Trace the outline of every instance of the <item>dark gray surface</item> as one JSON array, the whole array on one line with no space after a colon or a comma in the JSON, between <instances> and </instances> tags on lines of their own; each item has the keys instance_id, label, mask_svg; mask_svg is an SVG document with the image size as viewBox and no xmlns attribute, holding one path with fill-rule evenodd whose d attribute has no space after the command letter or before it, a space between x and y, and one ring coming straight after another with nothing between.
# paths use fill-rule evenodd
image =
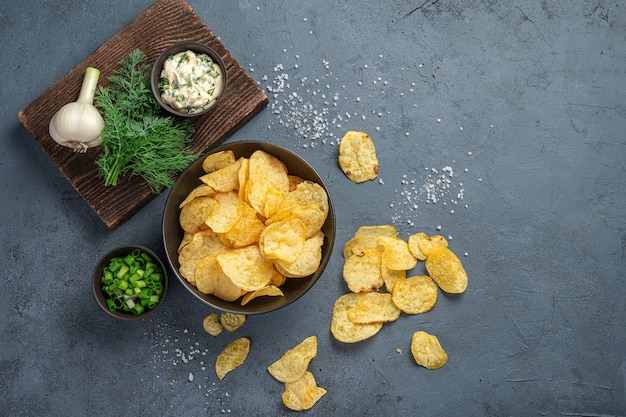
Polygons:
<instances>
[{"instance_id":1,"label":"dark gray surface","mask_svg":"<svg viewBox=\"0 0 626 417\"><path fill-rule=\"evenodd\" d=\"M304 156L326 180L334 198L338 224L334 255L322 279L305 297L281 311L253 317L236 333L211 337L202 331L201 320L209 311L173 280L165 305L151 319L136 323L115 322L100 311L90 293L90 271L100 255L120 243L140 243L163 253L159 224L166 195L161 195L120 228L109 231L69 185L17 119L17 112L149 6L151 1L89 1L3 2L0 8L0 31L3 42L0 112L3 149L0 162L2 227L0 298L0 415L165 415L289 415L281 403L282 385L271 378L265 368L286 350L313 333L319 337L319 352L309 368L328 393L308 415L541 416L626 416L625 280L626 264L626 4L617 0L531 1L445 0L405 2L351 1L190 1L191 5L259 84L270 90L271 105L229 140L258 139L282 144ZM419 231L453 237L449 246L460 255L471 279L467 292L459 297L440 296L436 307L426 315L401 317L371 340L348 346L334 341L328 331L333 300L346 290L341 278L343 244L361 224L394 224L402 238ZM358 185L349 182L336 165L336 138L349 129L368 131L377 143L381 180ZM421 329L437 334L450 359L442 369L430 372L415 365L408 350L411 334ZM233 338L245 335L253 341L247 362L220 382L213 373L214 356ZM429 185L446 194L430 204L420 190ZM453 168L448 189L435 183L445 166Z\"/></svg>"}]
</instances>

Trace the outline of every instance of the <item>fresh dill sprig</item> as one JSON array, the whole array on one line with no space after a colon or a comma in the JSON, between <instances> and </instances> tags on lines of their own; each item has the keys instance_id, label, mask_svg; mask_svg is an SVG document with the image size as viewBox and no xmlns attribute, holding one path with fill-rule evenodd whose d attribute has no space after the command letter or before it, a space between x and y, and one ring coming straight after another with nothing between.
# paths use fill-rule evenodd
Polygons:
<instances>
[{"instance_id":1,"label":"fresh dill sprig","mask_svg":"<svg viewBox=\"0 0 626 417\"><path fill-rule=\"evenodd\" d=\"M176 173L186 168L198 156L193 154L190 144L194 128L187 120L179 120L161 115L159 104L154 97L151 90L147 57L142 51L135 49L121 60L119 69L107 79L112 83L106 87L101 86L96 90L95 103L100 110L105 122L105 126L102 132L102 144L103 154L97 162L100 176L104 178L105 186L116 186L121 177L141 176L153 193L158 194L162 189L173 185Z\"/></svg>"}]
</instances>

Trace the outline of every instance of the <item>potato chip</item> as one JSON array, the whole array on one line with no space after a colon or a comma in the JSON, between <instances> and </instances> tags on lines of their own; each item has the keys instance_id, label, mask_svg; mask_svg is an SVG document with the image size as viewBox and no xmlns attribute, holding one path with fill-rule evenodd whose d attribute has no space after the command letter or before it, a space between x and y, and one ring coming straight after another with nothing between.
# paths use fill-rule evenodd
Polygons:
<instances>
[{"instance_id":1,"label":"potato chip","mask_svg":"<svg viewBox=\"0 0 626 417\"><path fill-rule=\"evenodd\" d=\"M384 283L381 274L381 252L377 249L364 249L361 255L354 254L345 260L343 268L343 277L347 284L350 291L357 293L362 292L377 291Z\"/></svg>"},{"instance_id":2,"label":"potato chip","mask_svg":"<svg viewBox=\"0 0 626 417\"><path fill-rule=\"evenodd\" d=\"M309 410L320 398L325 395L327 391L323 388L317 386L315 379L312 373L306 370L301 377L294 381L285 383L285 389L282 396L283 403L288 408L295 411Z\"/></svg>"},{"instance_id":3,"label":"potato chip","mask_svg":"<svg viewBox=\"0 0 626 417\"><path fill-rule=\"evenodd\" d=\"M444 292L451 293L462 293L466 290L468 283L468 278L465 270L460 260L455 253L445 246L435 245L430 251L425 263L426 269L431 277Z\"/></svg>"},{"instance_id":4,"label":"potato chip","mask_svg":"<svg viewBox=\"0 0 626 417\"><path fill-rule=\"evenodd\" d=\"M243 159L241 158L234 163L206 174L200 177L201 181L215 190L219 192L228 192L239 189L239 172Z\"/></svg>"},{"instance_id":5,"label":"potato chip","mask_svg":"<svg viewBox=\"0 0 626 417\"><path fill-rule=\"evenodd\" d=\"M184 232L183 238L177 250L177 253L180 254L183 248L192 241L195 233Z\"/></svg>"},{"instance_id":6,"label":"potato chip","mask_svg":"<svg viewBox=\"0 0 626 417\"><path fill-rule=\"evenodd\" d=\"M375 248L379 246L377 239L380 236L396 237L397 233L395 227L388 225L380 225L378 226L361 226L355 233L354 237L346 242L343 253L346 259L353 254L362 254L363 249L368 249Z\"/></svg>"},{"instance_id":7,"label":"potato chip","mask_svg":"<svg viewBox=\"0 0 626 417\"><path fill-rule=\"evenodd\" d=\"M236 162L236 158L234 152L231 150L225 150L210 154L203 160L202 167L205 172L208 173L215 171L232 164Z\"/></svg>"},{"instance_id":8,"label":"potato chip","mask_svg":"<svg viewBox=\"0 0 626 417\"><path fill-rule=\"evenodd\" d=\"M277 380L284 383L293 382L300 378L307 370L309 363L317 354L317 338L315 335L306 338L299 344L286 352L276 361L267 368L269 373Z\"/></svg>"},{"instance_id":9,"label":"potato chip","mask_svg":"<svg viewBox=\"0 0 626 417\"><path fill-rule=\"evenodd\" d=\"M408 244L410 252L419 260L426 260L429 253L433 246L443 246L448 247L448 242L443 236L437 235L429 237L423 232L420 232L410 236L408 240Z\"/></svg>"},{"instance_id":10,"label":"potato chip","mask_svg":"<svg viewBox=\"0 0 626 417\"><path fill-rule=\"evenodd\" d=\"M203 329L208 333L213 336L217 336L223 331L223 327L219 320L217 313L214 312L207 315L203 320Z\"/></svg>"},{"instance_id":11,"label":"potato chip","mask_svg":"<svg viewBox=\"0 0 626 417\"><path fill-rule=\"evenodd\" d=\"M245 291L254 291L268 285L271 279L273 271L273 262L263 257L258 247L253 245L242 248L232 249L217 255L217 260L222 270L231 281L240 288Z\"/></svg>"},{"instance_id":12,"label":"potato chip","mask_svg":"<svg viewBox=\"0 0 626 417\"><path fill-rule=\"evenodd\" d=\"M199 262L206 256L215 256L228 249L214 232L206 230L194 234L191 242L183 247L179 255L179 271L184 278L188 280L192 284L196 283L194 275Z\"/></svg>"},{"instance_id":13,"label":"potato chip","mask_svg":"<svg viewBox=\"0 0 626 417\"><path fill-rule=\"evenodd\" d=\"M221 272L219 265L215 256L205 256L200 259L194 272L195 286L201 293L208 294L213 294L215 291L215 285L217 281L217 277Z\"/></svg>"},{"instance_id":14,"label":"potato chip","mask_svg":"<svg viewBox=\"0 0 626 417\"><path fill-rule=\"evenodd\" d=\"M184 200L180 203L179 208L183 207L188 203L193 200L200 197L212 197L218 192L206 184L201 184L193 189Z\"/></svg>"},{"instance_id":15,"label":"potato chip","mask_svg":"<svg viewBox=\"0 0 626 417\"><path fill-rule=\"evenodd\" d=\"M222 270L220 266L219 272L213 279L213 295L225 301L231 302L236 300L240 297L246 292L236 285L233 282Z\"/></svg>"},{"instance_id":16,"label":"potato chip","mask_svg":"<svg viewBox=\"0 0 626 417\"><path fill-rule=\"evenodd\" d=\"M296 218L290 217L288 218L271 224L266 227L261 234L259 240L259 247L263 256L268 259L279 259L288 262L295 262L298 256L302 252L306 238L306 228L303 222Z\"/></svg>"},{"instance_id":17,"label":"potato chip","mask_svg":"<svg viewBox=\"0 0 626 417\"><path fill-rule=\"evenodd\" d=\"M287 210L294 207L308 206L314 204L318 206L325 215L327 215L329 211L328 195L322 186L312 181L304 180L302 182L298 183L294 189L288 192L284 199L281 202L279 206L279 211Z\"/></svg>"},{"instance_id":18,"label":"potato chip","mask_svg":"<svg viewBox=\"0 0 626 417\"><path fill-rule=\"evenodd\" d=\"M194 233L203 229L208 229L205 225L205 221L215 204L215 200L211 197L198 197L184 205L180 211L179 220L181 227L185 232Z\"/></svg>"},{"instance_id":19,"label":"potato chip","mask_svg":"<svg viewBox=\"0 0 626 417\"><path fill-rule=\"evenodd\" d=\"M254 299L259 297L266 296L283 296L284 294L281 289L277 286L270 284L257 290L251 292L247 292L242 298L240 305L244 306Z\"/></svg>"},{"instance_id":20,"label":"potato chip","mask_svg":"<svg viewBox=\"0 0 626 417\"><path fill-rule=\"evenodd\" d=\"M249 167L248 180L246 186L247 199L251 206L264 217L268 218L276 213L281 202L289 190L289 181L286 167L282 161L264 151L258 150L253 153L249 159Z\"/></svg>"},{"instance_id":21,"label":"potato chip","mask_svg":"<svg viewBox=\"0 0 626 417\"><path fill-rule=\"evenodd\" d=\"M265 226L258 217L256 211L246 203L242 201L239 201L239 217L237 221L228 231L220 235L230 245L235 248L238 248L258 243L261 234L265 227Z\"/></svg>"},{"instance_id":22,"label":"potato chip","mask_svg":"<svg viewBox=\"0 0 626 417\"><path fill-rule=\"evenodd\" d=\"M356 305L348 310L348 318L352 323L361 324L384 322L388 322L397 320L401 313L392 300L391 294L387 293L372 292L368 293L360 293Z\"/></svg>"},{"instance_id":23,"label":"potato chip","mask_svg":"<svg viewBox=\"0 0 626 417\"><path fill-rule=\"evenodd\" d=\"M238 195L238 199L241 201L248 202L247 193L247 186L249 171L249 159L244 158L238 173L239 186Z\"/></svg>"},{"instance_id":24,"label":"potato chip","mask_svg":"<svg viewBox=\"0 0 626 417\"><path fill-rule=\"evenodd\" d=\"M208 215L205 220L205 224L212 230L217 233L224 233L229 231L237 222L241 213L241 202L238 200L236 192L233 191L225 193L218 193L214 198L215 202Z\"/></svg>"},{"instance_id":25,"label":"potato chip","mask_svg":"<svg viewBox=\"0 0 626 417\"><path fill-rule=\"evenodd\" d=\"M406 271L402 270L393 270L386 267L387 262L385 258L381 256L381 275L383 279L386 289L390 293L392 293L396 283L401 280L406 279Z\"/></svg>"},{"instance_id":26,"label":"potato chip","mask_svg":"<svg viewBox=\"0 0 626 417\"><path fill-rule=\"evenodd\" d=\"M246 320L246 315L226 312L222 312L220 316L220 322L224 329L230 332L232 332L238 329L243 326Z\"/></svg>"},{"instance_id":27,"label":"potato chip","mask_svg":"<svg viewBox=\"0 0 626 417\"><path fill-rule=\"evenodd\" d=\"M343 137L340 142L338 162L342 170L350 180L356 183L362 182L376 178L378 174L378 163L375 146L371 138L364 132L348 131Z\"/></svg>"},{"instance_id":28,"label":"potato chip","mask_svg":"<svg viewBox=\"0 0 626 417\"><path fill-rule=\"evenodd\" d=\"M306 181L302 178L298 176L290 174L288 174L289 186L288 190L291 191L295 190L295 189L299 183Z\"/></svg>"},{"instance_id":29,"label":"potato chip","mask_svg":"<svg viewBox=\"0 0 626 417\"><path fill-rule=\"evenodd\" d=\"M278 287L282 286L285 282L286 280L286 276L276 268L276 264L274 264L274 268L272 272L272 276L270 281L270 285L273 285Z\"/></svg>"},{"instance_id":30,"label":"potato chip","mask_svg":"<svg viewBox=\"0 0 626 417\"><path fill-rule=\"evenodd\" d=\"M423 331L418 331L413 334L411 342L411 351L416 363L428 369L439 369L447 362L448 356L441 346L436 336L427 333Z\"/></svg>"},{"instance_id":31,"label":"potato chip","mask_svg":"<svg viewBox=\"0 0 626 417\"><path fill-rule=\"evenodd\" d=\"M293 262L286 262L279 259L275 260L275 268L287 277L294 278L299 278L306 277L314 273L319 268L322 256L322 246L324 242L324 232L318 231L315 235L305 241L302 251L298 254L297 259Z\"/></svg>"},{"instance_id":32,"label":"potato chip","mask_svg":"<svg viewBox=\"0 0 626 417\"><path fill-rule=\"evenodd\" d=\"M393 302L399 309L408 314L417 314L424 313L432 309L436 302L437 298L437 287L431 278L423 275L413 276L397 282L394 287L392 294L392 298Z\"/></svg>"},{"instance_id":33,"label":"potato chip","mask_svg":"<svg viewBox=\"0 0 626 417\"><path fill-rule=\"evenodd\" d=\"M352 308L356 306L360 298L359 294L353 293L348 293L339 297L334 303L330 327L331 332L336 340L345 343L355 343L364 340L373 336L382 328L383 322L363 324L358 324L351 322L348 316L348 311Z\"/></svg>"},{"instance_id":34,"label":"potato chip","mask_svg":"<svg viewBox=\"0 0 626 417\"><path fill-rule=\"evenodd\" d=\"M215 368L216 373L219 379L222 380L226 374L232 371L243 364L248 355L250 348L250 339L243 337L236 339L225 347L218 355L216 359Z\"/></svg>"},{"instance_id":35,"label":"potato chip","mask_svg":"<svg viewBox=\"0 0 626 417\"><path fill-rule=\"evenodd\" d=\"M326 220L327 214L316 204L310 204L305 206L294 206L279 212L267 220L264 224L269 225L284 220L290 217L300 219L305 226L306 232L306 238L309 238L321 229Z\"/></svg>"},{"instance_id":36,"label":"potato chip","mask_svg":"<svg viewBox=\"0 0 626 417\"><path fill-rule=\"evenodd\" d=\"M386 268L394 270L409 270L415 267L417 263L417 259L410 253L407 242L397 237L381 236L377 238L377 242L384 247L384 251L382 255L386 262Z\"/></svg>"}]
</instances>

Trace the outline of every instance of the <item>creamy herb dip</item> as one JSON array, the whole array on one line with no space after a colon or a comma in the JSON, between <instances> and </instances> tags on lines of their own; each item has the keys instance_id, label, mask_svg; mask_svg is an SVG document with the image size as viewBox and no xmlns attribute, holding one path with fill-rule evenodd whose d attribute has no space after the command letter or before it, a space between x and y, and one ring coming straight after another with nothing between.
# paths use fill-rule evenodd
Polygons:
<instances>
[{"instance_id":1,"label":"creamy herb dip","mask_svg":"<svg viewBox=\"0 0 626 417\"><path fill-rule=\"evenodd\" d=\"M168 57L165 62L161 74L161 96L166 104L177 110L191 114L205 110L214 104L224 88L224 79L219 65L206 54L198 53L189 50Z\"/></svg>"}]
</instances>

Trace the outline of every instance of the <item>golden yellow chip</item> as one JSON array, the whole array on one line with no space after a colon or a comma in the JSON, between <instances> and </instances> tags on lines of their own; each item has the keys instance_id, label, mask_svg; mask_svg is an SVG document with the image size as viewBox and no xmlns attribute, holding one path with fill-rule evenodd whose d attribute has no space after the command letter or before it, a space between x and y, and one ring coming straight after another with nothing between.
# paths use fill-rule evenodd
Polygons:
<instances>
[{"instance_id":1,"label":"golden yellow chip","mask_svg":"<svg viewBox=\"0 0 626 417\"><path fill-rule=\"evenodd\" d=\"M429 237L423 232L419 232L409 237L408 242L410 252L419 260L426 260L433 246L443 246L448 247L448 243L446 239L442 236L436 235Z\"/></svg>"},{"instance_id":2,"label":"golden yellow chip","mask_svg":"<svg viewBox=\"0 0 626 417\"><path fill-rule=\"evenodd\" d=\"M353 254L362 254L364 249L371 249L379 246L377 239L378 237L383 236L396 237L397 233L395 227L388 225L381 225L377 226L361 226L355 233L354 237L346 242L343 253L345 258L349 258Z\"/></svg>"},{"instance_id":3,"label":"golden yellow chip","mask_svg":"<svg viewBox=\"0 0 626 417\"><path fill-rule=\"evenodd\" d=\"M245 323L246 319L246 315L226 312L222 312L220 316L220 322L224 329L230 332L232 332L240 328Z\"/></svg>"},{"instance_id":4,"label":"golden yellow chip","mask_svg":"<svg viewBox=\"0 0 626 417\"><path fill-rule=\"evenodd\" d=\"M179 219L181 227L185 232L194 233L203 229L208 229L205 225L205 221L215 204L215 200L211 197L199 197L192 200L183 206L180 212Z\"/></svg>"},{"instance_id":5,"label":"golden yellow chip","mask_svg":"<svg viewBox=\"0 0 626 417\"><path fill-rule=\"evenodd\" d=\"M417 259L410 253L407 242L397 237L381 236L376 239L384 248L383 256L386 262L386 268L394 270L409 270L415 267L417 263Z\"/></svg>"},{"instance_id":6,"label":"golden yellow chip","mask_svg":"<svg viewBox=\"0 0 626 417\"><path fill-rule=\"evenodd\" d=\"M318 231L315 235L305 241L303 248L297 258L294 262L288 262L278 259L274 262L276 269L287 277L296 278L306 277L314 273L320 266L322 255L322 246L324 242L324 232Z\"/></svg>"},{"instance_id":7,"label":"golden yellow chip","mask_svg":"<svg viewBox=\"0 0 626 417\"><path fill-rule=\"evenodd\" d=\"M247 193L247 186L249 171L249 159L243 158L241 166L238 173L239 185L238 195L238 199L245 202L248 202Z\"/></svg>"},{"instance_id":8,"label":"golden yellow chip","mask_svg":"<svg viewBox=\"0 0 626 417\"><path fill-rule=\"evenodd\" d=\"M220 267L218 275L213 278L213 295L225 301L231 302L236 300L242 295L246 292L236 285L233 282L222 270Z\"/></svg>"},{"instance_id":9,"label":"golden yellow chip","mask_svg":"<svg viewBox=\"0 0 626 417\"><path fill-rule=\"evenodd\" d=\"M310 204L305 206L293 206L279 212L267 220L264 224L269 225L284 220L290 217L300 219L305 226L306 232L306 239L312 236L321 229L326 219L327 215L317 204Z\"/></svg>"},{"instance_id":10,"label":"golden yellow chip","mask_svg":"<svg viewBox=\"0 0 626 417\"><path fill-rule=\"evenodd\" d=\"M374 291L378 290L384 283L381 274L381 252L377 249L364 249L361 255L354 254L345 260L343 268L343 277L349 288L354 293Z\"/></svg>"},{"instance_id":11,"label":"golden yellow chip","mask_svg":"<svg viewBox=\"0 0 626 417\"><path fill-rule=\"evenodd\" d=\"M281 289L277 286L270 284L266 286L252 292L248 292L243 296L240 305L244 306L254 299L263 296L285 296Z\"/></svg>"},{"instance_id":12,"label":"golden yellow chip","mask_svg":"<svg viewBox=\"0 0 626 417\"><path fill-rule=\"evenodd\" d=\"M317 205L326 216L329 210L328 195L322 186L312 181L304 180L302 182L298 183L294 189L288 192L284 199L281 202L279 206L279 211L287 210L294 207L307 206L313 204Z\"/></svg>"},{"instance_id":13,"label":"golden yellow chip","mask_svg":"<svg viewBox=\"0 0 626 417\"><path fill-rule=\"evenodd\" d=\"M179 208L181 208L191 201L196 198L203 197L212 197L218 192L206 184L201 184L192 190L185 199L180 203Z\"/></svg>"},{"instance_id":14,"label":"golden yellow chip","mask_svg":"<svg viewBox=\"0 0 626 417\"><path fill-rule=\"evenodd\" d=\"M419 276L413 276L397 282L394 287L392 295L392 299L394 303L399 309L408 314L417 314L424 313L432 309L436 302L437 298L437 287L431 278L427 276L421 275Z\"/></svg>"},{"instance_id":15,"label":"golden yellow chip","mask_svg":"<svg viewBox=\"0 0 626 417\"><path fill-rule=\"evenodd\" d=\"M442 367L447 362L448 356L441 346L436 336L427 333L423 331L418 331L412 336L411 347L411 351L416 363L428 369L437 369Z\"/></svg>"},{"instance_id":16,"label":"golden yellow chip","mask_svg":"<svg viewBox=\"0 0 626 417\"><path fill-rule=\"evenodd\" d=\"M276 264L274 264L274 269L272 273L272 277L270 281L270 285L273 285L278 287L282 286L285 282L286 280L286 276L276 268Z\"/></svg>"},{"instance_id":17,"label":"golden yellow chip","mask_svg":"<svg viewBox=\"0 0 626 417\"><path fill-rule=\"evenodd\" d=\"M268 285L272 277L273 271L273 262L263 257L257 245L252 245L243 248L231 249L221 254L217 255L217 260L224 274L236 285L244 291L254 291Z\"/></svg>"},{"instance_id":18,"label":"golden yellow chip","mask_svg":"<svg viewBox=\"0 0 626 417\"><path fill-rule=\"evenodd\" d=\"M267 368L269 373L277 380L284 383L296 381L306 372L310 362L317 354L317 337L314 335L304 339L301 343L284 353L283 356L276 361Z\"/></svg>"},{"instance_id":19,"label":"golden yellow chip","mask_svg":"<svg viewBox=\"0 0 626 417\"><path fill-rule=\"evenodd\" d=\"M391 294L387 293L372 292L368 293L360 293L356 305L348 310L348 318L352 323L363 324L383 322L388 322L397 320L401 313L392 300Z\"/></svg>"},{"instance_id":20,"label":"golden yellow chip","mask_svg":"<svg viewBox=\"0 0 626 417\"><path fill-rule=\"evenodd\" d=\"M378 163L375 146L371 138L364 132L348 131L343 137L340 142L338 162L342 170L353 182L358 183L376 178L378 174Z\"/></svg>"},{"instance_id":21,"label":"golden yellow chip","mask_svg":"<svg viewBox=\"0 0 626 417\"><path fill-rule=\"evenodd\" d=\"M193 233L185 232L182 240L177 250L177 253L180 254L183 248L192 241L195 233Z\"/></svg>"},{"instance_id":22,"label":"golden yellow chip","mask_svg":"<svg viewBox=\"0 0 626 417\"><path fill-rule=\"evenodd\" d=\"M217 278L221 271L215 256L203 256L198 263L194 273L195 285L200 292L206 294L213 294L215 291L215 286L217 282Z\"/></svg>"},{"instance_id":23,"label":"golden yellow chip","mask_svg":"<svg viewBox=\"0 0 626 417\"><path fill-rule=\"evenodd\" d=\"M206 332L213 336L217 336L223 331L223 327L219 320L217 313L209 313L203 320L203 327Z\"/></svg>"},{"instance_id":24,"label":"golden yellow chip","mask_svg":"<svg viewBox=\"0 0 626 417\"><path fill-rule=\"evenodd\" d=\"M220 380L224 378L226 374L232 371L239 366L243 364L248 355L250 348L250 340L244 337L236 339L225 347L223 351L218 354L215 365L215 370L217 375Z\"/></svg>"},{"instance_id":25,"label":"golden yellow chip","mask_svg":"<svg viewBox=\"0 0 626 417\"><path fill-rule=\"evenodd\" d=\"M194 275L199 262L206 256L214 256L228 249L214 232L206 230L194 234L191 242L182 247L179 256L179 271L182 276L188 280L192 284L196 283Z\"/></svg>"},{"instance_id":26,"label":"golden yellow chip","mask_svg":"<svg viewBox=\"0 0 626 417\"><path fill-rule=\"evenodd\" d=\"M234 163L206 174L200 177L200 180L207 185L219 192L228 192L239 189L239 172L243 159L241 158Z\"/></svg>"},{"instance_id":27,"label":"golden yellow chip","mask_svg":"<svg viewBox=\"0 0 626 417\"><path fill-rule=\"evenodd\" d=\"M232 150L225 150L219 152L213 153L209 155L203 160L202 167L205 172L208 173L215 171L224 167L232 164L236 162L236 158Z\"/></svg>"},{"instance_id":28,"label":"golden yellow chip","mask_svg":"<svg viewBox=\"0 0 626 417\"><path fill-rule=\"evenodd\" d=\"M241 202L238 200L236 192L233 191L225 193L217 193L214 198L215 202L208 215L205 220L205 224L212 230L217 233L224 233L229 231L237 222L241 213Z\"/></svg>"},{"instance_id":29,"label":"golden yellow chip","mask_svg":"<svg viewBox=\"0 0 626 417\"><path fill-rule=\"evenodd\" d=\"M364 340L373 336L382 328L383 322L363 324L358 324L351 322L348 316L348 312L351 308L355 307L359 300L359 294L353 293L348 293L339 297L334 303L330 327L331 332L336 340L345 343L355 343Z\"/></svg>"},{"instance_id":30,"label":"golden yellow chip","mask_svg":"<svg viewBox=\"0 0 626 417\"><path fill-rule=\"evenodd\" d=\"M302 252L306 238L306 228L303 222L299 219L293 217L289 217L281 221L268 225L261 234L259 240L259 247L263 256L268 259L279 259L288 262L296 262L298 255Z\"/></svg>"},{"instance_id":31,"label":"golden yellow chip","mask_svg":"<svg viewBox=\"0 0 626 417\"><path fill-rule=\"evenodd\" d=\"M235 248L242 247L258 243L261 234L265 227L265 226L258 217L256 211L246 203L240 200L239 203L239 218L231 228L220 236L228 242L228 244Z\"/></svg>"},{"instance_id":32,"label":"golden yellow chip","mask_svg":"<svg viewBox=\"0 0 626 417\"><path fill-rule=\"evenodd\" d=\"M465 270L460 260L453 251L444 246L434 245L430 251L425 263L426 269L431 277L444 292L451 293L462 293L466 290L468 283L468 278Z\"/></svg>"},{"instance_id":33,"label":"golden yellow chip","mask_svg":"<svg viewBox=\"0 0 626 417\"><path fill-rule=\"evenodd\" d=\"M282 161L264 151L258 150L249 157L248 178L246 189L247 200L254 209L263 216L268 218L276 213L281 202L289 190L289 181L286 167Z\"/></svg>"},{"instance_id":34,"label":"golden yellow chip","mask_svg":"<svg viewBox=\"0 0 626 417\"><path fill-rule=\"evenodd\" d=\"M295 411L307 410L313 407L313 406L321 397L325 395L327 391L323 388L317 386L315 379L312 373L306 370L301 377L294 381L285 383L285 389L282 396L283 403L288 408Z\"/></svg>"},{"instance_id":35,"label":"golden yellow chip","mask_svg":"<svg viewBox=\"0 0 626 417\"><path fill-rule=\"evenodd\" d=\"M295 189L299 183L306 181L302 178L298 176L290 174L288 175L289 183L289 191L291 191L295 190Z\"/></svg>"},{"instance_id":36,"label":"golden yellow chip","mask_svg":"<svg viewBox=\"0 0 626 417\"><path fill-rule=\"evenodd\" d=\"M386 259L383 257L381 257L381 275L383 279L386 289L390 293L392 293L395 285L398 281L406 279L406 271L402 270L394 270L387 268L386 263Z\"/></svg>"}]
</instances>

